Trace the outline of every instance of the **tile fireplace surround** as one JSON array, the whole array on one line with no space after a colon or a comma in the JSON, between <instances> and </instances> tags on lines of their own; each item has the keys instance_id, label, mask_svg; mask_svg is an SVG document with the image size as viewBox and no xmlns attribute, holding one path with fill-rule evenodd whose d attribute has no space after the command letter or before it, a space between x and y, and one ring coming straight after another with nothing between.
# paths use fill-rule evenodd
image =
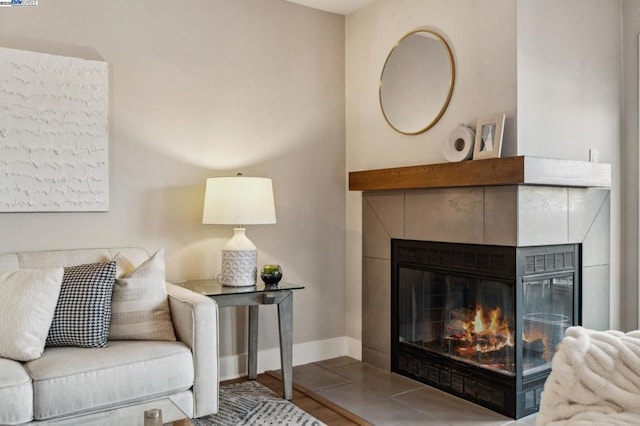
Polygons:
<instances>
[{"instance_id":1,"label":"tile fireplace surround","mask_svg":"<svg viewBox=\"0 0 640 426\"><path fill-rule=\"evenodd\" d=\"M362 276L362 361L390 371L390 274L390 238L521 247L573 243L582 243L582 290L583 326L603 330L609 326L610 210L610 166L606 164L524 157L507 158L349 173L349 190L362 190L363 271Z\"/></svg>"}]
</instances>

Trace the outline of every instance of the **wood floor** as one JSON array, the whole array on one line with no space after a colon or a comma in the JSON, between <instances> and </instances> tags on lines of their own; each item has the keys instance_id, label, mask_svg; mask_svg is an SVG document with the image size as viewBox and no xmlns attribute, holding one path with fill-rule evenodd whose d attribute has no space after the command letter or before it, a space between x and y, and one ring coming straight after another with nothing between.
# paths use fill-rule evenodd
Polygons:
<instances>
[{"instance_id":1,"label":"wood floor","mask_svg":"<svg viewBox=\"0 0 640 426\"><path fill-rule=\"evenodd\" d=\"M330 426L369 426L369 423L357 416L347 411L318 395L298 385L294 384L293 397L291 402L322 422ZM282 382L276 377L267 373L258 375L257 381L282 396ZM245 381L246 377L223 382L220 384L222 385Z\"/></svg>"}]
</instances>

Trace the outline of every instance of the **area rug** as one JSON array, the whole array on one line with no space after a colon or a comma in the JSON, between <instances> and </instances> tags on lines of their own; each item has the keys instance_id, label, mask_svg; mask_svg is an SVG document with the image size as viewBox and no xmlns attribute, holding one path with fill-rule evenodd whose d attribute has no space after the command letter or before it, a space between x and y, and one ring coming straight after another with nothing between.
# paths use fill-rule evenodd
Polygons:
<instances>
[{"instance_id":1,"label":"area rug","mask_svg":"<svg viewBox=\"0 0 640 426\"><path fill-rule=\"evenodd\" d=\"M219 410L217 414L191 420L198 426L235 426L246 425L259 426L266 425L301 426L327 426L290 402L281 398L268 388L255 381L247 381L220 387L219 404Z\"/></svg>"}]
</instances>

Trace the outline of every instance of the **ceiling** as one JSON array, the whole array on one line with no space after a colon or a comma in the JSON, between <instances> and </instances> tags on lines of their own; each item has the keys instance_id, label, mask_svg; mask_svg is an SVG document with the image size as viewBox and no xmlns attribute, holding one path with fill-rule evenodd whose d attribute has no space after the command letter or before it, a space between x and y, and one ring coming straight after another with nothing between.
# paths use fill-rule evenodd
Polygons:
<instances>
[{"instance_id":1,"label":"ceiling","mask_svg":"<svg viewBox=\"0 0 640 426\"><path fill-rule=\"evenodd\" d=\"M326 11L338 14L347 15L377 0L286 0L288 1L309 7Z\"/></svg>"}]
</instances>

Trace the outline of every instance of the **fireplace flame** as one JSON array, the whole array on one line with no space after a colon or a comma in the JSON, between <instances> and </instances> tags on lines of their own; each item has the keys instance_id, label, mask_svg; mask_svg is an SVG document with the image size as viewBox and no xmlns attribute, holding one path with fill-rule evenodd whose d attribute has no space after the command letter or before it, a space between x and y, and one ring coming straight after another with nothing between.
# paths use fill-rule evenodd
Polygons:
<instances>
[{"instance_id":1,"label":"fireplace flame","mask_svg":"<svg viewBox=\"0 0 640 426\"><path fill-rule=\"evenodd\" d=\"M483 306L477 306L475 310L475 314L472 320L464 322L463 327L465 331L464 339L468 344L461 346L456 349L460 356L468 356L491 352L499 350L505 347L513 347L513 340L508 322L503 318L501 308L497 307L485 313Z\"/></svg>"},{"instance_id":2,"label":"fireplace flame","mask_svg":"<svg viewBox=\"0 0 640 426\"><path fill-rule=\"evenodd\" d=\"M473 330L478 333L483 332L484 328L482 320L482 308L478 308L477 307L475 316L473 326L474 324Z\"/></svg>"},{"instance_id":3,"label":"fireplace flame","mask_svg":"<svg viewBox=\"0 0 640 426\"><path fill-rule=\"evenodd\" d=\"M493 352L506 348L514 348L514 337L511 332L510 326L499 307L487 311L481 306L477 306L474 311L470 310L466 312L459 310L453 314L455 318L450 321L447 327L447 337L457 342L455 351L459 356L477 358L478 362L482 362L482 354ZM530 350L542 352L541 357L548 362L551 360L551 350L548 336L543 327L529 326L522 334L522 342L532 345Z\"/></svg>"},{"instance_id":4,"label":"fireplace flame","mask_svg":"<svg viewBox=\"0 0 640 426\"><path fill-rule=\"evenodd\" d=\"M547 333L539 327L531 326L526 335L524 331L522 334L522 338L523 342L528 343L536 342L537 340L541 340L544 350L541 356L547 362L551 362L551 354L549 340Z\"/></svg>"}]
</instances>

